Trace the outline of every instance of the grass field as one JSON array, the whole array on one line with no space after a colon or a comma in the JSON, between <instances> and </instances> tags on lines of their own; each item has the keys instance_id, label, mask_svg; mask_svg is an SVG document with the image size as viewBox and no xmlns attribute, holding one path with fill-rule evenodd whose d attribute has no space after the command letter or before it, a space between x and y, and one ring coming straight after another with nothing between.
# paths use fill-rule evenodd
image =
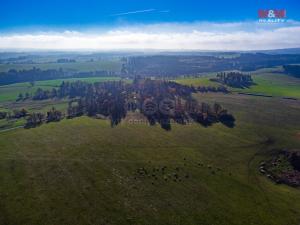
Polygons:
<instances>
[{"instance_id":1,"label":"grass field","mask_svg":"<svg viewBox=\"0 0 300 225\"><path fill-rule=\"evenodd\" d=\"M230 129L218 124L206 129L196 124L184 126L176 125L168 132L156 126L150 127L144 124L135 125L124 123L115 128L111 128L108 121L91 119L85 117L44 125L38 128L28 130L20 129L0 133L0 197L0 224L145 224L163 224L242 225L247 224L270 225L298 225L300 218L300 190L283 185L277 185L258 173L258 163L269 156L269 152L281 148L300 148L300 141L298 136L300 124L299 120L300 106L298 101L264 98L249 96L214 94L200 94L196 96L200 101L213 102L218 101L237 117L236 128ZM150 177L137 175L137 170L142 167L150 171ZM164 166L167 168L164 176L159 169ZM178 174L179 178L174 182L173 173ZM274 142L265 142L270 137ZM165 174L170 177L165 181Z\"/></svg>"},{"instance_id":2,"label":"grass field","mask_svg":"<svg viewBox=\"0 0 300 225\"><path fill-rule=\"evenodd\" d=\"M34 67L39 68L43 70L52 69L57 69L57 70L61 68L65 70L71 70L80 72L99 71L103 70L114 71L120 71L122 64L122 62L118 59L113 59L111 60L102 60L90 62L85 62L63 63L50 63L24 64L0 64L0 72L6 72L11 69L20 70L28 70L33 68Z\"/></svg>"},{"instance_id":3,"label":"grass field","mask_svg":"<svg viewBox=\"0 0 300 225\"><path fill-rule=\"evenodd\" d=\"M209 76L207 76L196 78L186 78L176 79L175 81L181 84L186 85L203 86L219 86L221 85L216 82L213 82L209 80L214 75Z\"/></svg>"},{"instance_id":4,"label":"grass field","mask_svg":"<svg viewBox=\"0 0 300 225\"><path fill-rule=\"evenodd\" d=\"M230 128L218 124L205 128L197 124L181 125L172 124L172 131L166 131L157 126L149 126L145 123L131 124L126 119L117 127L111 129L109 121L84 117L48 124L32 129L17 128L24 124L24 120L10 121L0 120L0 224L11 225L95 224L166 225L182 224L193 225L197 224L206 225L299 225L300 217L300 189L275 184L265 176L261 175L258 170L260 162L270 158L273 153L283 148L300 149L300 101L280 98L269 98L232 94L207 93L193 95L201 102L220 103L236 117L236 127ZM0 110L26 107L30 111L47 111L53 106L65 112L68 99L58 100L14 102L20 92L34 91L37 87L52 88L60 84L63 80L39 81L31 88L28 82L0 87ZM251 88L237 91L271 94L275 96L299 96L298 80L266 69L252 75L257 85ZM208 77L189 79L179 79L178 82L189 85L211 85ZM87 82L103 81L108 78L86 78ZM146 175L139 172L142 168L148 171Z\"/></svg>"},{"instance_id":5,"label":"grass field","mask_svg":"<svg viewBox=\"0 0 300 225\"><path fill-rule=\"evenodd\" d=\"M241 92L252 93L257 93L270 95L275 96L291 97L300 98L300 80L297 78L285 75L286 74L272 73L262 73L253 76L254 81L257 85L252 86L248 89L233 89L233 90Z\"/></svg>"},{"instance_id":6,"label":"grass field","mask_svg":"<svg viewBox=\"0 0 300 225\"><path fill-rule=\"evenodd\" d=\"M265 68L267 69L262 69L252 72L252 77L256 85L254 85L249 88L240 89L238 88L228 88L235 92L250 93L259 94L270 95L278 97L289 97L300 98L300 79L284 74L280 68ZM217 74L209 74L202 77L196 78L186 78L176 79L175 81L181 84L189 85L202 86L217 86L221 84L208 80Z\"/></svg>"},{"instance_id":7,"label":"grass field","mask_svg":"<svg viewBox=\"0 0 300 225\"><path fill-rule=\"evenodd\" d=\"M35 92L38 88L49 89L51 89L58 86L63 82L61 81L67 81L72 82L78 80L84 81L87 82L98 82L112 80L120 80L120 78L118 77L92 77L90 78L80 78L60 79L55 80L39 81L35 82L35 85L32 87L29 82L23 83L19 83L10 85L0 86L0 105L2 101L3 102L10 101L15 101L20 93L27 93L25 92L31 93Z\"/></svg>"}]
</instances>

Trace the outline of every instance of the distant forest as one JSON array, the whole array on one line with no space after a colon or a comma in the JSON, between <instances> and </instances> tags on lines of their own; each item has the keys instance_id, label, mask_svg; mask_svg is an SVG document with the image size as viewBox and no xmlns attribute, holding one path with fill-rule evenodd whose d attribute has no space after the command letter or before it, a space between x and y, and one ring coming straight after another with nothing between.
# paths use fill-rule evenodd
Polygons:
<instances>
[{"instance_id":1,"label":"distant forest","mask_svg":"<svg viewBox=\"0 0 300 225\"><path fill-rule=\"evenodd\" d=\"M230 70L251 71L263 68L278 66L286 64L300 63L300 55L271 55L260 53L254 54L246 53L236 57L227 58L211 56L140 56L127 58L127 62L123 64L121 73L125 76L133 76L138 75L143 76L170 77L174 77L186 75L196 75L205 72L213 72Z\"/></svg>"},{"instance_id":2,"label":"distant forest","mask_svg":"<svg viewBox=\"0 0 300 225\"><path fill-rule=\"evenodd\" d=\"M295 77L300 78L300 65L284 65L283 67L285 72L290 75Z\"/></svg>"},{"instance_id":3,"label":"distant forest","mask_svg":"<svg viewBox=\"0 0 300 225\"><path fill-rule=\"evenodd\" d=\"M12 69L7 72L1 72L0 75L0 85L4 85L23 82L41 81L46 80L60 79L69 78L74 78L97 77L101 77L118 76L119 74L115 72L111 71L100 71L82 72L78 72L66 71L62 69L57 70L55 69L42 70L34 67L35 68L33 68L29 70L19 70L19 71Z\"/></svg>"}]
</instances>

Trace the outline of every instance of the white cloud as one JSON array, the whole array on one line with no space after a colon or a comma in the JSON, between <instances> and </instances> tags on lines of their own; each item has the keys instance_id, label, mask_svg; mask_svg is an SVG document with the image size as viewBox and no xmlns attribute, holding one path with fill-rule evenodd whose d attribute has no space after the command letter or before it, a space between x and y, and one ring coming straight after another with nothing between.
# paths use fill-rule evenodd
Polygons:
<instances>
[{"instance_id":1,"label":"white cloud","mask_svg":"<svg viewBox=\"0 0 300 225\"><path fill-rule=\"evenodd\" d=\"M143 9L145 10L141 10L133 11L125 12L109 15L112 16L121 16L125 15L136 14L150 12L156 11L156 9Z\"/></svg>"},{"instance_id":2,"label":"white cloud","mask_svg":"<svg viewBox=\"0 0 300 225\"><path fill-rule=\"evenodd\" d=\"M172 23L141 25L135 25L113 28L103 31L98 31L94 28L86 31L77 31L67 30L63 32L41 32L9 34L0 34L0 49L24 49L47 50L129 50L145 50L149 49L156 50L248 50L271 49L300 47L300 43L299 39L300 33L300 23L296 21L290 21L282 24L262 24L255 22L233 23L188 23L184 24Z\"/></svg>"}]
</instances>

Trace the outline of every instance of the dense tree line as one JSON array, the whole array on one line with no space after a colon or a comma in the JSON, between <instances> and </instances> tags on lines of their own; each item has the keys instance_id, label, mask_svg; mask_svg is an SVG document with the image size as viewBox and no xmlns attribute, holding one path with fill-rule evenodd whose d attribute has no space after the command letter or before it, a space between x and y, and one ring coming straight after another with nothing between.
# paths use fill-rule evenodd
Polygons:
<instances>
[{"instance_id":1,"label":"dense tree line","mask_svg":"<svg viewBox=\"0 0 300 225\"><path fill-rule=\"evenodd\" d=\"M226 85L231 87L240 88L247 88L254 84L254 83L250 74L245 74L238 72L222 72L217 74L216 78L209 79Z\"/></svg>"},{"instance_id":2,"label":"dense tree line","mask_svg":"<svg viewBox=\"0 0 300 225\"><path fill-rule=\"evenodd\" d=\"M11 112L0 112L0 120L3 119L11 120L15 119L19 119L23 118L27 120L24 126L26 128L33 128L38 126L42 124L43 123L57 122L63 119L64 118L64 114L60 111L53 108L50 110L45 114L44 114L40 112L35 112L31 113L26 110L27 109L21 108L23 109L16 109Z\"/></svg>"},{"instance_id":3,"label":"dense tree line","mask_svg":"<svg viewBox=\"0 0 300 225\"><path fill-rule=\"evenodd\" d=\"M32 69L26 70L16 70L12 69L7 72L0 72L0 85L5 85L14 83L25 82L37 81L48 80L59 79L64 78L83 77L81 78L88 77L94 77L115 76L119 75L115 72L111 71L99 71L81 72L67 71L60 68L59 70L54 69L42 70L38 68L33 67Z\"/></svg>"},{"instance_id":4,"label":"dense tree line","mask_svg":"<svg viewBox=\"0 0 300 225\"><path fill-rule=\"evenodd\" d=\"M0 120L3 119L5 119L7 117L8 113L6 112L0 112Z\"/></svg>"},{"instance_id":5,"label":"dense tree line","mask_svg":"<svg viewBox=\"0 0 300 225\"><path fill-rule=\"evenodd\" d=\"M32 98L34 100L42 100L54 98L58 97L57 90L56 88L52 88L51 90L44 90L40 88L39 87L33 95ZM23 100L25 100L28 98L23 98ZM20 100L20 96L19 94L19 98ZM24 95L27 96L27 94Z\"/></svg>"},{"instance_id":6,"label":"dense tree line","mask_svg":"<svg viewBox=\"0 0 300 225\"><path fill-rule=\"evenodd\" d=\"M122 67L121 74L125 77L132 77L139 75L146 77L152 76L157 77L175 77L182 76L199 75L200 73L235 70L246 71L251 71L263 68L278 66L285 64L300 63L300 55L295 54L293 55L287 55L281 54L275 55L259 53L243 53L236 57L227 57L192 55L165 55L143 56L139 56L127 57Z\"/></svg>"},{"instance_id":7,"label":"dense tree line","mask_svg":"<svg viewBox=\"0 0 300 225\"><path fill-rule=\"evenodd\" d=\"M13 114L12 117L17 119L26 117L28 115L28 111L25 109L24 108L20 109L21 110L17 109L13 110Z\"/></svg>"},{"instance_id":8,"label":"dense tree line","mask_svg":"<svg viewBox=\"0 0 300 225\"><path fill-rule=\"evenodd\" d=\"M80 81L72 82L62 82L59 88L51 91L47 90L38 89L32 99L39 100L50 98L64 98L68 97L70 100L67 111L67 118L72 118L84 115L94 117L103 116L110 119L112 127L118 125L124 117L125 118L128 111L138 111L146 116L150 124L160 123L161 127L167 130L171 129L171 121L182 124L194 121L206 126L212 125L214 123L221 122L229 127L233 127L234 123L234 119L232 115L228 114L227 111L217 104L212 107L206 104L198 105L197 101L191 95L199 90L191 86L183 85L171 81L159 80L143 79L136 77L131 84L121 81L113 81L93 83L88 83Z\"/></svg>"},{"instance_id":9,"label":"dense tree line","mask_svg":"<svg viewBox=\"0 0 300 225\"><path fill-rule=\"evenodd\" d=\"M216 86L218 87L212 86L200 86L196 88L197 91L203 93L210 92L214 92L229 93L229 90L224 86Z\"/></svg>"},{"instance_id":10,"label":"dense tree line","mask_svg":"<svg viewBox=\"0 0 300 225\"><path fill-rule=\"evenodd\" d=\"M300 65L284 65L283 68L286 73L290 75L295 77L300 78Z\"/></svg>"},{"instance_id":11,"label":"dense tree line","mask_svg":"<svg viewBox=\"0 0 300 225\"><path fill-rule=\"evenodd\" d=\"M77 61L74 59L60 58L62 59L57 59L57 61L55 62L60 63L74 63Z\"/></svg>"},{"instance_id":12,"label":"dense tree line","mask_svg":"<svg viewBox=\"0 0 300 225\"><path fill-rule=\"evenodd\" d=\"M0 112L0 119L17 119L24 118L28 115L28 111L26 109L22 108L23 109L15 109L11 112Z\"/></svg>"},{"instance_id":13,"label":"dense tree line","mask_svg":"<svg viewBox=\"0 0 300 225\"><path fill-rule=\"evenodd\" d=\"M44 114L40 112L35 112L31 113L26 116L26 122L24 128L33 128L42 125L43 123L58 122L64 118L64 114L61 111L57 110L53 107L52 109L45 114Z\"/></svg>"}]
</instances>

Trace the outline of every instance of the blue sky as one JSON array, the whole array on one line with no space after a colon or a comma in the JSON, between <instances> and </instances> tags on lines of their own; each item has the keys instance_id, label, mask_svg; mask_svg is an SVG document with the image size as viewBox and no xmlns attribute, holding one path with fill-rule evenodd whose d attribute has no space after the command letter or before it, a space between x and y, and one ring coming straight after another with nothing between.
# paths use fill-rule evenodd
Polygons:
<instances>
[{"instance_id":1,"label":"blue sky","mask_svg":"<svg viewBox=\"0 0 300 225\"><path fill-rule=\"evenodd\" d=\"M104 26L111 26L126 23L149 23L172 22L192 22L196 21L231 22L257 20L257 9L286 9L289 18L295 20L300 20L300 0L193 0L147 0L81 0L5 0L1 0L0 26L0 30L9 30L14 28L47 26L52 27L61 27L65 28L91 26L99 25ZM126 12L135 12L137 13L126 14Z\"/></svg>"},{"instance_id":2,"label":"blue sky","mask_svg":"<svg viewBox=\"0 0 300 225\"><path fill-rule=\"evenodd\" d=\"M182 1L174 0L78 0L0 0L0 49L75 49L84 50L137 49L216 50L243 50L299 47L300 26L300 0L186 0ZM287 22L278 24L258 24L257 11L260 9L285 9L287 13Z\"/></svg>"}]
</instances>

